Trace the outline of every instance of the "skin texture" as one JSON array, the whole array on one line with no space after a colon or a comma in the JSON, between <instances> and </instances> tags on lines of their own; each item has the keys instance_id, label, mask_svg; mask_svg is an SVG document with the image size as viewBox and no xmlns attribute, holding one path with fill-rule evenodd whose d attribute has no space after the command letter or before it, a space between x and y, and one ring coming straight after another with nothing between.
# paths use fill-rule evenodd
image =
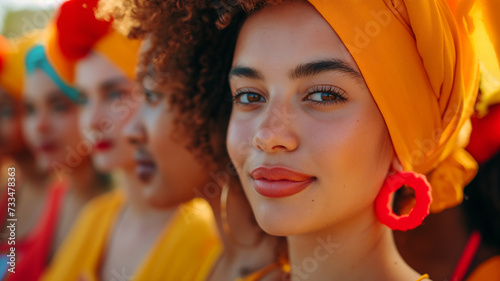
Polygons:
<instances>
[{"instance_id":1,"label":"skin texture","mask_svg":"<svg viewBox=\"0 0 500 281\"><path fill-rule=\"evenodd\" d=\"M87 159L89 155L80 154L76 157L70 157L77 148L78 144L82 141L78 128L78 109L76 104L70 100L44 72L38 69L26 79L24 99L25 97L26 111L23 126L25 138L28 146L35 154L38 164L42 169L47 171L52 168L56 162L71 169ZM39 148L47 143L51 148L47 151L43 151Z\"/></svg>"},{"instance_id":2,"label":"skin texture","mask_svg":"<svg viewBox=\"0 0 500 281\"><path fill-rule=\"evenodd\" d=\"M152 77L148 76L144 78L143 89L145 100L140 106L138 111L125 128L125 134L130 142L135 146L135 159L146 159L154 164L152 171L142 181L146 198L154 206L160 208L168 208L189 200L195 197L197 190L202 190L206 183L210 181L209 169L195 157L195 155L186 148L187 140L183 133L176 129L174 121L178 111L171 109L168 100L168 94L171 90L167 84L158 84Z\"/></svg>"},{"instance_id":3,"label":"skin texture","mask_svg":"<svg viewBox=\"0 0 500 281\"><path fill-rule=\"evenodd\" d=\"M21 102L8 95L0 86L0 157L19 153L26 149L26 147L22 135L22 118L21 120L22 113Z\"/></svg>"},{"instance_id":4,"label":"skin texture","mask_svg":"<svg viewBox=\"0 0 500 281\"><path fill-rule=\"evenodd\" d=\"M231 71L229 75L231 91L234 101L227 139L228 152L235 165L259 225L270 234L287 236L292 270L292 280L331 280L332 276L340 280L415 280L420 276L404 262L397 252L390 229L378 222L374 212L374 201L387 175L398 166L386 125L353 59L334 31L315 9L308 2L295 2L274 7L266 7L250 16L243 25L238 37ZM280 198L266 197L256 192L251 172L258 167L281 167L312 176L314 180L307 188L293 195ZM330 246L325 248L320 241L325 241Z\"/></svg>"},{"instance_id":5,"label":"skin texture","mask_svg":"<svg viewBox=\"0 0 500 281\"><path fill-rule=\"evenodd\" d=\"M132 94L132 83L122 72L103 56L97 53L92 53L77 63L76 76L76 84L81 96L83 104L80 108L80 120L79 124L84 138L93 143L92 160L97 169L104 171L109 171L118 167L130 170L134 169L133 148L122 134L122 129L138 108L139 102ZM95 146L102 142L110 143L109 147L103 149Z\"/></svg>"},{"instance_id":6,"label":"skin texture","mask_svg":"<svg viewBox=\"0 0 500 281\"><path fill-rule=\"evenodd\" d=\"M263 10L247 20L240 33L233 62L233 69L244 66L253 68L261 73L263 79L230 75L230 83L233 96L243 92L244 94L235 100L228 133L228 147L230 155L236 166L259 223L264 230L276 235L292 235L318 231L329 225L341 223L358 215L371 219L375 219L371 206L388 172L393 153L391 142L383 119L362 77L339 70L323 71L315 75L309 75L298 78L290 77L290 73L299 66L319 60L341 60L354 71L359 72L354 61L338 37L327 23L318 15L307 22L291 22L291 26L278 24ZM265 198L255 192L250 172L260 166L281 166L316 177L315 182L301 192L287 198L275 199ZM243 104L249 97L260 101L250 104ZM242 144L252 144L244 149L239 149ZM246 92L254 93L251 97Z\"/></svg>"}]
</instances>

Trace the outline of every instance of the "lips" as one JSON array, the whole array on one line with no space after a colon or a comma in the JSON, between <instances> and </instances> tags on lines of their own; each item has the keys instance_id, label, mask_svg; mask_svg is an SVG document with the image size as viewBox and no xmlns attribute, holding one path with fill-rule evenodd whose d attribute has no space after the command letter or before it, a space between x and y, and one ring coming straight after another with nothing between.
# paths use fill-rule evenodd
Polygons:
<instances>
[{"instance_id":1,"label":"lips","mask_svg":"<svg viewBox=\"0 0 500 281\"><path fill-rule=\"evenodd\" d=\"M136 173L138 177L142 182L147 183L151 180L156 172L157 168L155 163L152 158L148 154L143 151L138 151L134 156L137 165L136 166Z\"/></svg>"},{"instance_id":2,"label":"lips","mask_svg":"<svg viewBox=\"0 0 500 281\"><path fill-rule=\"evenodd\" d=\"M104 140L100 141L95 144L95 148L99 151L104 151L109 150L112 146L112 142L109 140Z\"/></svg>"},{"instance_id":3,"label":"lips","mask_svg":"<svg viewBox=\"0 0 500 281\"><path fill-rule=\"evenodd\" d=\"M37 147L37 151L43 153L51 153L57 150L57 147L55 143L54 142L50 142L46 141L47 142L43 142Z\"/></svg>"},{"instance_id":4,"label":"lips","mask_svg":"<svg viewBox=\"0 0 500 281\"><path fill-rule=\"evenodd\" d=\"M303 190L316 180L316 178L312 176L294 171L285 168L277 167L273 168L259 167L251 172L251 175L254 180L254 189L260 194L267 197L276 198L280 198L293 195Z\"/></svg>"}]
</instances>

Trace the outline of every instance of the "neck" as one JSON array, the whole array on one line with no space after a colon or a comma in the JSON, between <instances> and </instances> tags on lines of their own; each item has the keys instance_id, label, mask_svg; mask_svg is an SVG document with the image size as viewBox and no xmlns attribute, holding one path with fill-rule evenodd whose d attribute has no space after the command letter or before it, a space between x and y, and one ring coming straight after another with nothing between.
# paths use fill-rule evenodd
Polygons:
<instances>
[{"instance_id":1,"label":"neck","mask_svg":"<svg viewBox=\"0 0 500 281\"><path fill-rule=\"evenodd\" d=\"M254 220L252 220L253 217L251 208L240 186L236 184L229 186L226 203L226 213L227 219L223 220L221 213L221 196L223 189L222 187L219 188L219 192L210 198L202 197L207 200L213 211L219 233L224 247L225 255L231 256L244 249L247 250L256 247L262 236L262 231ZM229 226L229 234L228 232L224 225Z\"/></svg>"},{"instance_id":2,"label":"neck","mask_svg":"<svg viewBox=\"0 0 500 281\"><path fill-rule=\"evenodd\" d=\"M24 186L28 189L32 189L41 191L45 190L46 184L45 184L48 179L47 175L40 170L36 165L36 161L32 153L27 150L25 150L13 156L14 166L16 168L16 172L19 176L17 177L23 186Z\"/></svg>"},{"instance_id":3,"label":"neck","mask_svg":"<svg viewBox=\"0 0 500 281\"><path fill-rule=\"evenodd\" d=\"M116 172L116 176L118 187L123 189L127 197L124 215L131 219L137 218L141 223L148 224L161 222L163 226L166 219L167 219L176 211L176 206L168 209L157 209L152 207L145 199L140 188L141 184L135 176L134 166L129 169L125 168Z\"/></svg>"},{"instance_id":4,"label":"neck","mask_svg":"<svg viewBox=\"0 0 500 281\"><path fill-rule=\"evenodd\" d=\"M365 210L364 212L346 222L340 223L319 232L289 236L288 241L290 260L292 267L292 281L305 280L350 280L397 280L399 276L417 275L403 260L398 253L392 237L391 230L379 223L372 210Z\"/></svg>"},{"instance_id":5,"label":"neck","mask_svg":"<svg viewBox=\"0 0 500 281\"><path fill-rule=\"evenodd\" d=\"M89 158L83 160L80 164L67 175L66 180L69 187L69 191L68 195L72 196L76 201L86 202L97 195L103 192L104 188L104 183L102 183L98 177L98 175L91 162Z\"/></svg>"}]
</instances>

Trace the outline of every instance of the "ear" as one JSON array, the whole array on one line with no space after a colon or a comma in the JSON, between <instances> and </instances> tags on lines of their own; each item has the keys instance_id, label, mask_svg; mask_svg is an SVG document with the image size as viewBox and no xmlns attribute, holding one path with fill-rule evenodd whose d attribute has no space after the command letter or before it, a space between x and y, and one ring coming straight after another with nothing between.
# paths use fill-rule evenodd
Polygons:
<instances>
[{"instance_id":1,"label":"ear","mask_svg":"<svg viewBox=\"0 0 500 281\"><path fill-rule=\"evenodd\" d=\"M399 172L403 171L403 167L397 156L394 154L391 166L391 170L395 172Z\"/></svg>"}]
</instances>

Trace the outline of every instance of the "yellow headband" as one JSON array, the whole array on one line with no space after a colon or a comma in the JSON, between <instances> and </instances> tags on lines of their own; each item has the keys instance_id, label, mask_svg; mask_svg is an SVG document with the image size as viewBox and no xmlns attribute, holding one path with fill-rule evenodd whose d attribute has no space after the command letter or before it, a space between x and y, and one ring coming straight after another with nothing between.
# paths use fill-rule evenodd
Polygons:
<instances>
[{"instance_id":1,"label":"yellow headband","mask_svg":"<svg viewBox=\"0 0 500 281\"><path fill-rule=\"evenodd\" d=\"M441 0L378 0L362 1L342 0L338 1L312 0L310 1L328 22L343 41L356 62L385 120L397 155L405 170L426 174L432 186L432 212L437 212L456 205L461 202L463 195L463 188L473 177L477 170L477 163L463 148L467 143L470 132L468 130L469 118L472 113L478 86L478 65L464 24L457 25L447 3Z\"/></svg>"},{"instance_id":2,"label":"yellow headband","mask_svg":"<svg viewBox=\"0 0 500 281\"><path fill-rule=\"evenodd\" d=\"M9 42L8 50L5 55L5 61L3 64L3 68L0 72L0 86L17 100L21 97L23 90L23 86L25 67L24 61L27 50L36 43L42 33L39 31L34 32L28 33L19 38L11 39Z\"/></svg>"}]
</instances>

